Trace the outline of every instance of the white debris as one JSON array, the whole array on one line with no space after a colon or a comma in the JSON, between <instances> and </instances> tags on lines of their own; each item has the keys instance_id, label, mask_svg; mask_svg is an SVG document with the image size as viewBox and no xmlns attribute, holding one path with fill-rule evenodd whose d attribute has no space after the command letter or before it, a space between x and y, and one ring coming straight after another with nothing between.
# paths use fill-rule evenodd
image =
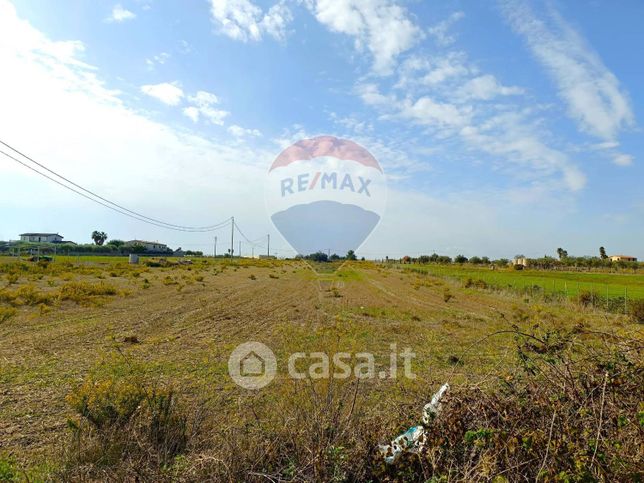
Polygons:
<instances>
[{"instance_id":1,"label":"white debris","mask_svg":"<svg viewBox=\"0 0 644 483\"><path fill-rule=\"evenodd\" d=\"M449 388L449 384L445 383L433 396L430 402L424 406L423 411L423 415L422 420L423 424L427 425L438 415L441 410L442 406L441 401L444 395Z\"/></svg>"},{"instance_id":2,"label":"white debris","mask_svg":"<svg viewBox=\"0 0 644 483\"><path fill-rule=\"evenodd\" d=\"M394 464L403 453L417 453L425 446L425 428L423 425L428 425L440 413L441 407L441 401L450 386L446 383L434 394L430 402L424 406L422 417L422 425L413 426L386 445L379 445L379 450L387 464Z\"/></svg>"},{"instance_id":3,"label":"white debris","mask_svg":"<svg viewBox=\"0 0 644 483\"><path fill-rule=\"evenodd\" d=\"M400 456L402 454L406 452L413 453L417 453L424 445L424 437L425 431L423 426L415 426L408 429L407 431L396 438L389 445L379 445L379 450L383 456L386 463L391 464L395 463Z\"/></svg>"}]
</instances>

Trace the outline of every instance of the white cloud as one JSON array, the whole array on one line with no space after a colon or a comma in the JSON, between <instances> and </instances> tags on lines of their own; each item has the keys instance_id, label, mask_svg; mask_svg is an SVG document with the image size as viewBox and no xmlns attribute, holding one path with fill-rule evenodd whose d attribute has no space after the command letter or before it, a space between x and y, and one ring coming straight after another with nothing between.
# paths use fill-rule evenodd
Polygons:
<instances>
[{"instance_id":1,"label":"white cloud","mask_svg":"<svg viewBox=\"0 0 644 483\"><path fill-rule=\"evenodd\" d=\"M427 31L430 36L434 37L437 43L442 46L446 46L451 44L455 41L455 37L448 32L452 25L461 19L465 16L462 10L451 14L448 18L429 28Z\"/></svg>"},{"instance_id":2,"label":"white cloud","mask_svg":"<svg viewBox=\"0 0 644 483\"><path fill-rule=\"evenodd\" d=\"M495 97L500 96L518 95L524 93L524 89L517 87L509 87L499 84L495 77L489 74L485 74L471 79L467 82L459 89L458 94L466 99L470 99L489 100Z\"/></svg>"},{"instance_id":3,"label":"white cloud","mask_svg":"<svg viewBox=\"0 0 644 483\"><path fill-rule=\"evenodd\" d=\"M406 10L390 0L317 0L313 9L317 20L332 31L345 34L354 38L355 48L359 51L368 50L373 57L373 70L379 74L390 74L396 64L397 57L417 43L423 36L422 30L412 22Z\"/></svg>"},{"instance_id":4,"label":"white cloud","mask_svg":"<svg viewBox=\"0 0 644 483\"><path fill-rule=\"evenodd\" d=\"M228 111L215 108L214 106L219 103L219 99L215 94L205 91L198 91L195 95L187 97L187 101L191 106L184 108L182 112L194 122L198 121L201 116L213 124L218 125L224 125L224 119L229 115Z\"/></svg>"},{"instance_id":5,"label":"white cloud","mask_svg":"<svg viewBox=\"0 0 644 483\"><path fill-rule=\"evenodd\" d=\"M199 91L193 96L189 96L188 99L189 102L194 104L199 107L207 107L219 103L219 99L215 94L205 91Z\"/></svg>"},{"instance_id":6,"label":"white cloud","mask_svg":"<svg viewBox=\"0 0 644 483\"><path fill-rule=\"evenodd\" d=\"M539 183L543 180L555 174L560 174L563 179L563 187L573 191L580 191L586 184L586 177L575 164L571 162L567 155L561 151L547 146L540 138L533 126L525 121L519 113L508 113L492 117L479 127L467 126L460 131L461 138L474 148L495 156L500 156L505 160L501 169L510 170L516 178L529 183Z\"/></svg>"},{"instance_id":7,"label":"white cloud","mask_svg":"<svg viewBox=\"0 0 644 483\"><path fill-rule=\"evenodd\" d=\"M264 34L282 41L286 36L286 28L292 20L292 15L290 10L283 0L269 8L266 14L256 5L249 0L211 0L211 16L219 32L233 39L246 42L250 40L255 41L261 40Z\"/></svg>"},{"instance_id":8,"label":"white cloud","mask_svg":"<svg viewBox=\"0 0 644 483\"><path fill-rule=\"evenodd\" d=\"M181 88L179 83L175 81L176 82L167 82L151 85L144 85L141 87L141 91L149 96L153 97L166 104L171 106L175 106L179 104L184 96L183 90Z\"/></svg>"},{"instance_id":9,"label":"white cloud","mask_svg":"<svg viewBox=\"0 0 644 483\"><path fill-rule=\"evenodd\" d=\"M471 109L467 107L463 108L449 103L445 103L437 101L427 96L418 98L416 101L405 100L402 104L399 112L402 117L414 120L417 124L441 127L454 127L463 126L468 123L470 119Z\"/></svg>"},{"instance_id":10,"label":"white cloud","mask_svg":"<svg viewBox=\"0 0 644 483\"><path fill-rule=\"evenodd\" d=\"M253 137L257 137L261 136L261 132L256 129L249 129L236 125L232 125L228 127L227 131L232 135L239 138L249 136Z\"/></svg>"},{"instance_id":11,"label":"white cloud","mask_svg":"<svg viewBox=\"0 0 644 483\"><path fill-rule=\"evenodd\" d=\"M380 93L378 86L372 83L368 83L366 84L359 84L356 88L356 92L361 98L365 104L372 106L386 106L396 102L396 98L393 96L386 96Z\"/></svg>"},{"instance_id":12,"label":"white cloud","mask_svg":"<svg viewBox=\"0 0 644 483\"><path fill-rule=\"evenodd\" d=\"M165 64L168 59L170 59L171 56L172 55L166 52L161 52L161 53L153 56L153 57L146 59L146 63L149 69L152 70L157 65L161 65Z\"/></svg>"},{"instance_id":13,"label":"white cloud","mask_svg":"<svg viewBox=\"0 0 644 483\"><path fill-rule=\"evenodd\" d=\"M616 165L621 166L630 166L633 162L633 156L626 154L619 153L615 153L613 156L613 161Z\"/></svg>"},{"instance_id":14,"label":"white cloud","mask_svg":"<svg viewBox=\"0 0 644 483\"><path fill-rule=\"evenodd\" d=\"M580 129L606 141L614 141L620 131L633 123L634 119L627 94L622 90L618 79L602 62L599 56L573 28L552 8L547 18L539 18L524 1L507 0L503 5L503 10L514 30L523 37L531 51L541 64L546 68L558 87L559 94L567 105L569 114L578 124Z\"/></svg>"},{"instance_id":15,"label":"white cloud","mask_svg":"<svg viewBox=\"0 0 644 483\"><path fill-rule=\"evenodd\" d=\"M502 94L518 94L520 89L501 86L493 76L480 75L471 79L474 83L451 82L439 89L435 86L431 90L435 95L415 95L411 92L405 92L402 98L393 94L382 93L376 84L359 84L355 90L365 103L377 109L385 119L410 121L414 124L434 130L435 140L456 138L478 157L486 155L483 159L489 159L490 168L498 170L518 180L520 184L532 187L531 197L554 190L578 191L585 186L586 177L567 154L546 144L543 140L548 135L539 124L540 120L530 121L531 109L522 110L514 106L503 106L501 113L478 101ZM431 63L416 62L411 71L431 68ZM463 93L468 95L472 103L464 102ZM465 91L454 95L460 86ZM403 65L403 75L410 75Z\"/></svg>"},{"instance_id":16,"label":"white cloud","mask_svg":"<svg viewBox=\"0 0 644 483\"><path fill-rule=\"evenodd\" d=\"M398 89L413 89L427 87L433 89L447 83L459 80L467 75L472 74L475 70L467 65L465 53L459 52L450 52L444 55L429 57L425 57L417 55L412 55L405 59L397 70L398 80L395 86ZM450 85L451 94L454 87Z\"/></svg>"},{"instance_id":17,"label":"white cloud","mask_svg":"<svg viewBox=\"0 0 644 483\"><path fill-rule=\"evenodd\" d=\"M133 12L123 8L120 4L116 4L113 8L111 14L105 21L112 22L116 22L118 23L133 19L137 16Z\"/></svg>"},{"instance_id":18,"label":"white cloud","mask_svg":"<svg viewBox=\"0 0 644 483\"><path fill-rule=\"evenodd\" d=\"M198 108L193 106L189 106L182 109L183 114L190 118L194 123L197 123L199 119L199 110Z\"/></svg>"}]
</instances>

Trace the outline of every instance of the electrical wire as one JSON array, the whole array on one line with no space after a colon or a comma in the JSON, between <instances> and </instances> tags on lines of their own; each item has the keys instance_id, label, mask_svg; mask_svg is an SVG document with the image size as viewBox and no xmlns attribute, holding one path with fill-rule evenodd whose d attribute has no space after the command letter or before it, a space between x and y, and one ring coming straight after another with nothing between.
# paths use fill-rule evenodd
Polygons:
<instances>
[{"instance_id":1,"label":"electrical wire","mask_svg":"<svg viewBox=\"0 0 644 483\"><path fill-rule=\"evenodd\" d=\"M112 210L135 219L160 227L178 231L191 232L205 232L214 231L228 225L232 218L227 219L214 225L202 226L198 227L179 225L169 223L155 219L129 209L97 194L94 192L74 182L33 159L0 139L0 143L27 160L82 191L81 192L53 178L0 149L0 153L26 167L46 178L71 191Z\"/></svg>"}]
</instances>

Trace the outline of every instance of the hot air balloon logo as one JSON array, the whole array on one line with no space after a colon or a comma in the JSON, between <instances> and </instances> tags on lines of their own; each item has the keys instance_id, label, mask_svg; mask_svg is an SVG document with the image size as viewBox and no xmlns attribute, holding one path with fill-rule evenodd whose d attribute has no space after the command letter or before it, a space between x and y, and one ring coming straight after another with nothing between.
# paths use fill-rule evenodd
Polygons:
<instances>
[{"instance_id":1,"label":"hot air balloon logo","mask_svg":"<svg viewBox=\"0 0 644 483\"><path fill-rule=\"evenodd\" d=\"M282 151L276 158L269 169L266 185L266 203L269 215L275 227L298 254L305 255L320 251L344 255L350 250L357 251L381 220L386 200L386 179L380 164L365 148L350 140L327 136L321 136L313 138L301 140Z\"/></svg>"}]
</instances>

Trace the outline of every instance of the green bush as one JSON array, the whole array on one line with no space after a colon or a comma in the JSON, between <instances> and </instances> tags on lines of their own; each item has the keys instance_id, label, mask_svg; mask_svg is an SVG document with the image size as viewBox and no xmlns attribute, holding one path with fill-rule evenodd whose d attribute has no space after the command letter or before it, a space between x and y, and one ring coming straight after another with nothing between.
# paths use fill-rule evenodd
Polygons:
<instances>
[{"instance_id":1,"label":"green bush","mask_svg":"<svg viewBox=\"0 0 644 483\"><path fill-rule=\"evenodd\" d=\"M631 316L636 322L641 324L644 323L644 300L636 300L629 303L629 311Z\"/></svg>"},{"instance_id":2,"label":"green bush","mask_svg":"<svg viewBox=\"0 0 644 483\"><path fill-rule=\"evenodd\" d=\"M110 378L96 381L90 377L78 388L67 396L66 400L78 413L95 427L99 429L128 422L146 395L139 382L134 380L121 380Z\"/></svg>"}]
</instances>

